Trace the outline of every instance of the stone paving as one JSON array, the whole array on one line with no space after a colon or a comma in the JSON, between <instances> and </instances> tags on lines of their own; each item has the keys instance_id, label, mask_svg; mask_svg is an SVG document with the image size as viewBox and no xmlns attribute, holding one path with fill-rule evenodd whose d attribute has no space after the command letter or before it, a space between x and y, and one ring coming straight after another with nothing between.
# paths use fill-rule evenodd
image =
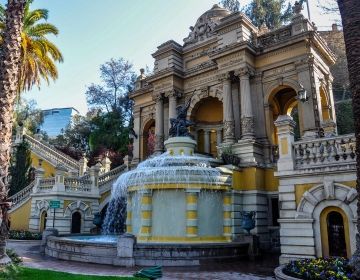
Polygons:
<instances>
[{"instance_id":1,"label":"stone paving","mask_svg":"<svg viewBox=\"0 0 360 280\"><path fill-rule=\"evenodd\" d=\"M255 262L246 261L246 260L236 262L217 264L219 263L197 267L188 267L184 268L174 267L170 268L166 267L163 270L163 280L176 280L180 279L199 280L233 280L237 279L250 280L273 280L272 271L277 265L276 261L279 257L274 255L266 258L265 260L259 260ZM106 265L91 264L59 260L39 254L39 249L40 241L8 241L8 248L14 249L23 259L23 265L28 267L74 273L82 274L105 275L111 275L120 276L131 275L141 268L129 268L117 267Z\"/></svg>"}]
</instances>

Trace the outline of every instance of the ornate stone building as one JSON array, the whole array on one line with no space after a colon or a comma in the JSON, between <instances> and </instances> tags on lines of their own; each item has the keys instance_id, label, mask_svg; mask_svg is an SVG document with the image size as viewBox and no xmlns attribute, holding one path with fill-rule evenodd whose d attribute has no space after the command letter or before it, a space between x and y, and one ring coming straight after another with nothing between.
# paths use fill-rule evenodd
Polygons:
<instances>
[{"instance_id":1,"label":"ornate stone building","mask_svg":"<svg viewBox=\"0 0 360 280\"><path fill-rule=\"evenodd\" d=\"M354 157L350 156L354 138L337 138L336 120L332 88L332 76L328 68L335 63L336 58L314 27L301 13L301 7L295 5L293 19L289 25L270 31L263 27L259 29L241 12L232 13L216 5L200 16L182 45L172 40L162 43L152 55L155 60L153 73L147 76L142 71L136 82L136 90L131 96L134 101L134 130L139 137L134 140L133 165L149 157L149 135L155 134L155 153L164 152L163 142L168 138L169 120L176 116L176 107L192 98L187 118L195 123L190 130L197 143L198 153L210 154L220 159L222 151L230 149L240 160L240 164L232 169L232 239L236 240L243 232L241 228L241 211L256 210L256 226L254 233L259 234L262 247L276 246L280 235L282 262L292 258L329 255L329 240L320 236L320 225L327 236L331 236L331 228L326 229L326 216L335 211L342 215L348 255L353 251L354 235L345 228L357 215L349 210L354 200ZM349 195L347 210L341 210L342 204L335 200ZM322 209L315 207L327 199ZM351 212L351 216L344 215Z\"/></svg>"}]
</instances>

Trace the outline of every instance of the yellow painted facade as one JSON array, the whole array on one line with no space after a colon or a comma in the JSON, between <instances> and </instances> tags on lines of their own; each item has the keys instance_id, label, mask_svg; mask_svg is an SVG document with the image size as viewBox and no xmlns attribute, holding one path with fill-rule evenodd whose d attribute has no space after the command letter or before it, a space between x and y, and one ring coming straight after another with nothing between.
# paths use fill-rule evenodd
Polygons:
<instances>
[{"instance_id":1,"label":"yellow painted facade","mask_svg":"<svg viewBox=\"0 0 360 280\"><path fill-rule=\"evenodd\" d=\"M253 190L278 191L279 181L274 175L274 169L265 169L253 167L245 168L240 171L234 171L232 183L235 190L240 190L244 191Z\"/></svg>"},{"instance_id":2,"label":"yellow painted facade","mask_svg":"<svg viewBox=\"0 0 360 280\"><path fill-rule=\"evenodd\" d=\"M33 167L38 168L40 165L40 160L41 162L41 166L44 170L44 177L54 177L55 175L55 166L54 166L47 161L39 157L35 154L32 151L30 155Z\"/></svg>"},{"instance_id":3,"label":"yellow painted facade","mask_svg":"<svg viewBox=\"0 0 360 280\"><path fill-rule=\"evenodd\" d=\"M12 230L28 230L29 228L29 221L31 209L31 199L29 199L29 200L14 211L9 214L10 218L10 223L11 221L10 228Z\"/></svg>"}]
</instances>

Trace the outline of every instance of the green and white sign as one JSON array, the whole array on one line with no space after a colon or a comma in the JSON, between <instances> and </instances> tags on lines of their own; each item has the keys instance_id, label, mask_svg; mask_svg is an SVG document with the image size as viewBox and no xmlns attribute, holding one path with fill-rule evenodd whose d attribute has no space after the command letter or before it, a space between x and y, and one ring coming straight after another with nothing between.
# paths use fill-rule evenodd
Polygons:
<instances>
[{"instance_id":1,"label":"green and white sign","mask_svg":"<svg viewBox=\"0 0 360 280\"><path fill-rule=\"evenodd\" d=\"M58 200L51 200L49 204L50 204L50 208L53 209L61 208L60 207L60 201Z\"/></svg>"}]
</instances>

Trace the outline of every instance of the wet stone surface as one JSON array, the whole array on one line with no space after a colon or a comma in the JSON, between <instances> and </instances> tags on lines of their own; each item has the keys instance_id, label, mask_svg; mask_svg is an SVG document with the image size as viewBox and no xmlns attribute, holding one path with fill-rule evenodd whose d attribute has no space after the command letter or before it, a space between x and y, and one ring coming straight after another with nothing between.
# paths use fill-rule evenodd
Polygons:
<instances>
[{"instance_id":1,"label":"wet stone surface","mask_svg":"<svg viewBox=\"0 0 360 280\"><path fill-rule=\"evenodd\" d=\"M274 279L273 274L273 270L278 264L278 255L268 255L253 262L246 260L240 260L235 262L221 263L211 263L197 267L167 267L163 268L163 280L175 280L180 279L203 280L223 280L221 279L232 280L238 279L247 280L267 280ZM83 274L104 275L131 275L141 268L139 267L130 268L96 264L91 264L60 260L40 254L40 241L8 241L7 246L17 252L23 258L24 266L36 268Z\"/></svg>"}]
</instances>

